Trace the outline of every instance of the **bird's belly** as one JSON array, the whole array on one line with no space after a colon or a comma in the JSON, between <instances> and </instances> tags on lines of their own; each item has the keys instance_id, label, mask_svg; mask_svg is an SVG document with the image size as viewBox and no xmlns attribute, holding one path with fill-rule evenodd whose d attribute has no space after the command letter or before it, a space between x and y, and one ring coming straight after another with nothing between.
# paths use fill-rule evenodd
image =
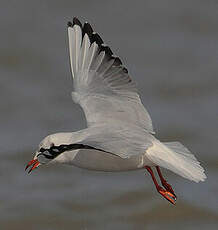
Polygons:
<instances>
[{"instance_id":1,"label":"bird's belly","mask_svg":"<svg viewBox=\"0 0 218 230\"><path fill-rule=\"evenodd\" d=\"M139 169L146 165L151 163L152 162L147 162L145 161L145 157L141 156L136 156L124 159L112 154L103 152L101 151L93 150L89 150L85 149L87 150L80 150L76 155L71 163L72 164L76 166L81 168L85 168L90 170L105 171L123 171L134 170Z\"/></svg>"}]
</instances>

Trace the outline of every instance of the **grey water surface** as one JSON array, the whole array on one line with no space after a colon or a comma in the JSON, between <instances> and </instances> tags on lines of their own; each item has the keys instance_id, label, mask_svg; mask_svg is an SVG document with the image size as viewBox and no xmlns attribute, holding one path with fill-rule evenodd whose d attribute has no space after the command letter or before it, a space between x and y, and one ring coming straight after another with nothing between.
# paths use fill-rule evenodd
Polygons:
<instances>
[{"instance_id":1,"label":"grey water surface","mask_svg":"<svg viewBox=\"0 0 218 230\"><path fill-rule=\"evenodd\" d=\"M189 230L217 229L218 221L218 91L218 2L210 0L184 0L114 1L86 0L74 1L61 0L46 1L2 0L0 6L0 119L0 229L6 230L17 229L45 230L74 229L88 230L97 229L152 229L184 229ZM24 171L25 165L32 157L40 141L49 134L62 131L75 131L85 127L85 119L81 108L73 103L70 95L72 88L69 60L66 22L76 16L83 21L88 20L104 40L121 59L138 85L142 101L150 113L152 118L157 137L163 141L180 141L190 149L202 163L208 177L204 183L197 184L184 179L166 170L163 173L175 190L178 197L177 205L173 206L161 197L156 191L150 177L143 171L116 173L95 172L62 165L56 165L40 168L29 175Z\"/></svg>"}]
</instances>

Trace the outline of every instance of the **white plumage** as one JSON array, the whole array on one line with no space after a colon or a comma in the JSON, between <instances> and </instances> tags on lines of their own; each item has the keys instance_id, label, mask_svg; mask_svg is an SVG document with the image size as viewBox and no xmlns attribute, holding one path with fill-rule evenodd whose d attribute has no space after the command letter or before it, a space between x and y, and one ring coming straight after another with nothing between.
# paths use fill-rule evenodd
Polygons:
<instances>
[{"instance_id":1,"label":"white plumage","mask_svg":"<svg viewBox=\"0 0 218 230\"><path fill-rule=\"evenodd\" d=\"M37 166L41 163L56 162L71 164L81 167L95 170L114 171L131 170L151 166L160 166L168 169L190 180L197 182L205 180L206 176L203 169L195 157L188 149L178 142L173 142L163 143L155 138L151 119L147 111L142 104L135 84L130 77L127 70L123 65L120 59L114 55L110 48L104 44L100 36L93 31L89 23L82 24L76 17L73 22L68 24L70 63L73 80L74 89L72 96L74 102L80 104L84 111L86 118L88 127L86 129L72 133L60 133L51 135L45 138L41 143L33 161L28 164L38 161ZM163 178L162 183L166 189L164 193L153 177L152 177L158 191L167 199L174 203L172 199L176 198L175 194ZM154 175L150 168L147 169L152 176ZM166 196L169 191L171 198Z\"/></svg>"},{"instance_id":2,"label":"white plumage","mask_svg":"<svg viewBox=\"0 0 218 230\"><path fill-rule=\"evenodd\" d=\"M69 49L71 54L70 59L73 67L74 87L77 97L74 101L81 105L85 113L87 121L89 127L100 126L99 130L102 129L99 134L95 134L91 131L90 136L81 142L101 149L112 152L123 158L129 158L132 156L145 154L148 159L155 165L159 165L195 182L202 181L206 178L204 171L195 157L190 153L188 149L178 142L162 143L156 139L149 133L153 133L152 123L150 117L141 102L135 86L125 69L124 69L120 60L118 60L118 65L114 65L116 59L110 58L111 53L107 56L103 48L101 52L102 41L97 46L96 42L91 43L89 36L85 33L81 41L82 27L76 23L73 27L68 27L69 41ZM79 66L79 68L74 68L74 66Z\"/></svg>"},{"instance_id":3,"label":"white plumage","mask_svg":"<svg viewBox=\"0 0 218 230\"><path fill-rule=\"evenodd\" d=\"M204 174L204 170L193 154L191 154L189 150L180 143L178 142L173 142L161 143L160 141L156 140L155 140L150 148L148 148L147 153L147 157L155 164L170 170L178 174L183 177L196 182L203 181L206 179L206 175Z\"/></svg>"}]
</instances>

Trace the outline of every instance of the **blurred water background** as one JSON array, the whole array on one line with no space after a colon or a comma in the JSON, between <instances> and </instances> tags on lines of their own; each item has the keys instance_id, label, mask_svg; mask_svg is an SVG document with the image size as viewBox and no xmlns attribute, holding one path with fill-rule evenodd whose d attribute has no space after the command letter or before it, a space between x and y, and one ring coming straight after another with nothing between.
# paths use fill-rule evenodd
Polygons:
<instances>
[{"instance_id":1,"label":"blurred water background","mask_svg":"<svg viewBox=\"0 0 218 230\"><path fill-rule=\"evenodd\" d=\"M6 1L2 0L0 10L0 95L1 121L0 138L1 142L0 179L0 230L22 229L41 230L79 229L83 230L96 229L178 229L217 229L218 219L218 155L217 151L218 135L218 2L210 0L183 0L115 1L85 0L75 1L71 0L35 1L14 0ZM42 167L30 175L24 173L24 166L32 157L40 141L49 134L62 131L74 131L86 127L84 115L78 105L73 104L70 94L72 90L66 24L75 15L83 21L89 21L115 53L121 57L138 86L142 100L151 115L157 136L163 141L179 140L195 153L205 169L208 179L203 183L196 184L165 170L162 171L176 191L178 201L175 207L163 199L156 191L149 175L145 175L144 171L116 173L93 172L68 166L54 166Z\"/></svg>"}]
</instances>

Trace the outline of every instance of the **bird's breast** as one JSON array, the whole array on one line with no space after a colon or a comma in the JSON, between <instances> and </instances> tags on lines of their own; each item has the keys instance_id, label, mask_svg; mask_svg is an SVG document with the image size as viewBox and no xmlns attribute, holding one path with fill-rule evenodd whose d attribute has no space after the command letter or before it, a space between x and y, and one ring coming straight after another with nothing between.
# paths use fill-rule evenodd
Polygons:
<instances>
[{"instance_id":1,"label":"bird's breast","mask_svg":"<svg viewBox=\"0 0 218 230\"><path fill-rule=\"evenodd\" d=\"M93 150L85 149L83 150L79 150L71 162L65 162L81 168L85 168L90 170L105 171L124 171L140 169L146 165L151 164L151 162L148 162L144 156L137 155L129 158L124 159L118 156L112 154L97 150Z\"/></svg>"}]
</instances>

